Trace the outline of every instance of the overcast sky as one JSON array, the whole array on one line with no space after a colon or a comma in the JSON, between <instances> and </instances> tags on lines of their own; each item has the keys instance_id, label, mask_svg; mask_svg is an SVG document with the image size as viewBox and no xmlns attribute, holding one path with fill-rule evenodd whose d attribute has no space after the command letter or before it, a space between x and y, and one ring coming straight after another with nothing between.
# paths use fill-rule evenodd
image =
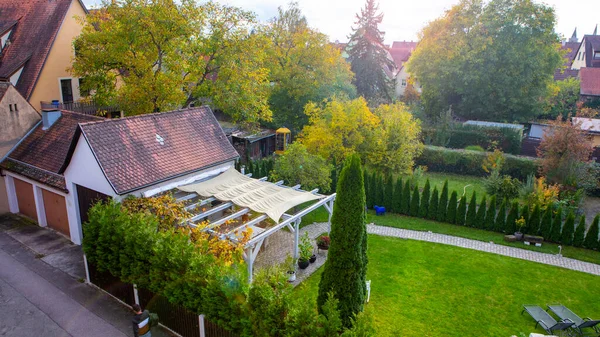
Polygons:
<instances>
[{"instance_id":1,"label":"overcast sky","mask_svg":"<svg viewBox=\"0 0 600 337\"><path fill-rule=\"evenodd\" d=\"M385 33L385 40L387 44L393 41L416 40L418 32L429 22L440 16L459 0L379 0L379 7L384 16L381 28ZM315 28L329 36L331 41L345 42L351 30L355 15L364 4L366 0L298 0L299 4L311 27ZM557 32L568 38L577 26L579 40L585 34L591 34L596 24L600 23L600 0L547 0L543 2L555 8L558 17ZM216 0L220 2L240 7L256 12L260 20L267 20L276 15L277 6L286 6L290 2L286 0ZM87 6L98 4L102 0L83 0Z\"/></svg>"}]
</instances>

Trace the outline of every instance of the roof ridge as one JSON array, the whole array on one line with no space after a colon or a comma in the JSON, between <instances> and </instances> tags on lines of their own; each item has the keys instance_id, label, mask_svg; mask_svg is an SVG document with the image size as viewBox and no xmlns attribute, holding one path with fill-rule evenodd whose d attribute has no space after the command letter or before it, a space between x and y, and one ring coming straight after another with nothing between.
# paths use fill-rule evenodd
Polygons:
<instances>
[{"instance_id":1,"label":"roof ridge","mask_svg":"<svg viewBox=\"0 0 600 337\"><path fill-rule=\"evenodd\" d=\"M108 118L102 120L96 121L85 122L79 124L82 126L94 124L105 123L116 122L124 120L147 119L158 115L162 115L179 113L208 108L210 111L210 109L207 105L203 105L198 107L191 107L182 109L160 112L150 113L123 117L121 118L112 118L108 119Z\"/></svg>"}]
</instances>

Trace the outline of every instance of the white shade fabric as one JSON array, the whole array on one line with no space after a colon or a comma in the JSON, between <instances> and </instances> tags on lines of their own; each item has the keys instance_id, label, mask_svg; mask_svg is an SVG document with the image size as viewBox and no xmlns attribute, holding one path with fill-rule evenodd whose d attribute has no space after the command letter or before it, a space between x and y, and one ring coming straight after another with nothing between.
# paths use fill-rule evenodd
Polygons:
<instances>
[{"instance_id":1,"label":"white shade fabric","mask_svg":"<svg viewBox=\"0 0 600 337\"><path fill-rule=\"evenodd\" d=\"M289 188L281 187L269 182L261 181L251 178L240 173L232 167L218 176L203 182L177 187L181 190L189 193L194 192L203 197L214 197L219 200L224 201L230 201L236 205L248 208L256 212L265 214L277 222L286 211L293 207L308 201L319 199L324 197L309 192L299 191Z\"/></svg>"}]
</instances>

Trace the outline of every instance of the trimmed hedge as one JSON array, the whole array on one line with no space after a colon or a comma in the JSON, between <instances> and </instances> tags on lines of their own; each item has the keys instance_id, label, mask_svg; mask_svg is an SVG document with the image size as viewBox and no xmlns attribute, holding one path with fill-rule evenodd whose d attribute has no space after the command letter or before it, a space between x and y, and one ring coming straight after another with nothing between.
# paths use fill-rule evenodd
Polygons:
<instances>
[{"instance_id":1,"label":"trimmed hedge","mask_svg":"<svg viewBox=\"0 0 600 337\"><path fill-rule=\"evenodd\" d=\"M466 147L475 145L480 146L485 149L489 148L493 142L497 143L499 147L503 152L515 154L519 154L521 150L522 140L522 131L508 128L485 127L459 124L455 124L449 132L449 138L446 144L435 144L435 140L440 138L435 136L437 129L429 128L423 128L422 133L423 139L426 144L430 143L433 145L442 145L449 148L462 149Z\"/></svg>"},{"instance_id":2,"label":"trimmed hedge","mask_svg":"<svg viewBox=\"0 0 600 337\"><path fill-rule=\"evenodd\" d=\"M425 146L421 155L415 161L415 165L427 166L428 171L460 174L462 175L485 176L488 174L483 170L482 165L484 160L489 153L483 152L463 150L456 150L433 146ZM521 180L525 180L529 174L537 174L539 167L539 161L532 158L505 154L506 159L500 174L506 174Z\"/></svg>"}]
</instances>

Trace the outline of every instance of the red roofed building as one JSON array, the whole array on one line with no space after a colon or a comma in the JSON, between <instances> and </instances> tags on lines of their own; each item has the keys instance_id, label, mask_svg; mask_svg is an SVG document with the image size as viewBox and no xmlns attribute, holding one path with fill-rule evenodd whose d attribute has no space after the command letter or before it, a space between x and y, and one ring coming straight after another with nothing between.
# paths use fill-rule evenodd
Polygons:
<instances>
[{"instance_id":1,"label":"red roofed building","mask_svg":"<svg viewBox=\"0 0 600 337\"><path fill-rule=\"evenodd\" d=\"M587 100L600 98L600 68L590 67L584 67L579 70L580 82L581 80L580 89L580 94L582 99Z\"/></svg>"},{"instance_id":2,"label":"red roofed building","mask_svg":"<svg viewBox=\"0 0 600 337\"><path fill-rule=\"evenodd\" d=\"M395 90L398 97L403 96L407 86L409 85L409 81L410 75L406 69L405 64L409 59L415 49L417 45L417 42L409 41L394 41L389 51L393 59L397 69L396 77L396 86ZM416 91L421 92L420 84L415 82Z\"/></svg>"},{"instance_id":3,"label":"red roofed building","mask_svg":"<svg viewBox=\"0 0 600 337\"><path fill-rule=\"evenodd\" d=\"M79 0L0 0L0 78L10 81L21 94L26 99L39 111L41 107L40 101L47 101L58 100L62 102L71 102L79 99L79 79L73 77L67 69L71 66L71 61L74 56L73 39L81 33L82 27L77 21L76 17L85 17L87 11L83 3Z\"/></svg>"}]
</instances>

